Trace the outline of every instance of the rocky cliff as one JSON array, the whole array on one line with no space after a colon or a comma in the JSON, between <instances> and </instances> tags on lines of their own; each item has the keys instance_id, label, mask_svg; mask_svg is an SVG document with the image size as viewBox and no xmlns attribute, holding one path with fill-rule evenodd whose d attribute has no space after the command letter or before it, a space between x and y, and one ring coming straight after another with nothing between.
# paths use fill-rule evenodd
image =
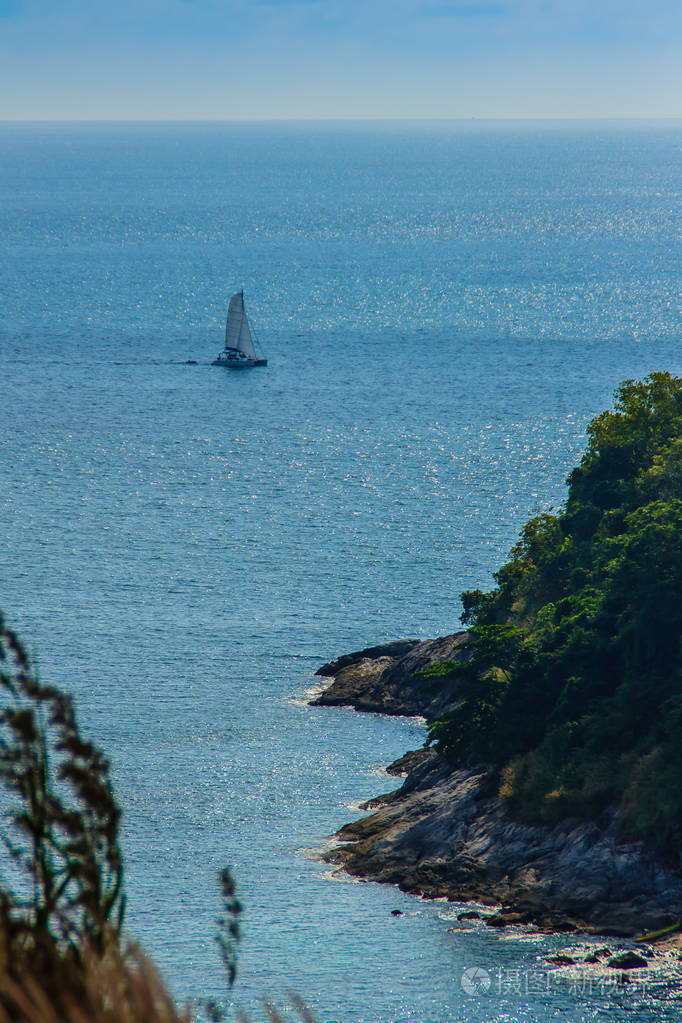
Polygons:
<instances>
[{"instance_id":1,"label":"rocky cliff","mask_svg":"<svg viewBox=\"0 0 682 1023\"><path fill-rule=\"evenodd\" d=\"M466 631L422 642L412 639L404 640L373 647L345 656L318 669L316 675L333 678L332 684L313 701L313 705L330 706L351 706L360 711L412 716L422 715L432 722L450 705L454 696L454 689L435 685L432 680L424 678L422 672L433 663L448 660L461 660L466 658Z\"/></svg>"},{"instance_id":2,"label":"rocky cliff","mask_svg":"<svg viewBox=\"0 0 682 1023\"><path fill-rule=\"evenodd\" d=\"M503 908L489 919L491 925L530 921L547 930L575 929L628 936L665 927L682 919L682 875L669 864L664 864L641 842L629 843L621 836L616 808L593 821L565 820L551 828L515 821L507 812L485 767L455 770L431 749L409 754L391 767L409 772L401 789L365 804L374 813L343 828L338 834L340 844L326 857L355 875L399 885L403 890L460 902L475 901ZM421 714L431 721L457 697L454 688L437 694L420 673L433 661L466 657L466 632L421 643L411 640L364 650L323 667L319 673L335 680L314 702L319 705L348 705L360 710L399 714Z\"/></svg>"}]
</instances>

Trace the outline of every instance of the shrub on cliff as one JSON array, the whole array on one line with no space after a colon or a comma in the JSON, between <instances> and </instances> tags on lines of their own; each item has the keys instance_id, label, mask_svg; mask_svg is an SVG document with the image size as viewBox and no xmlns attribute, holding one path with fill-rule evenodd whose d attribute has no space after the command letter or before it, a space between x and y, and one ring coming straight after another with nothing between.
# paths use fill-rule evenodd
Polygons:
<instances>
[{"instance_id":1,"label":"shrub on cliff","mask_svg":"<svg viewBox=\"0 0 682 1023\"><path fill-rule=\"evenodd\" d=\"M429 739L454 762L483 760L500 771L501 793L515 812L529 819L551 821L570 815L593 816L609 804L619 803L624 829L673 850L682 838L682 643L682 379L657 371L641 382L625 381L616 392L615 408L596 417L588 427L588 448L569 478L567 502L556 514L545 513L528 521L510 558L495 576L497 587L489 593L474 591L463 594L463 622L470 627L471 661L449 667L460 683L461 703L446 717L432 726Z\"/></svg>"}]
</instances>

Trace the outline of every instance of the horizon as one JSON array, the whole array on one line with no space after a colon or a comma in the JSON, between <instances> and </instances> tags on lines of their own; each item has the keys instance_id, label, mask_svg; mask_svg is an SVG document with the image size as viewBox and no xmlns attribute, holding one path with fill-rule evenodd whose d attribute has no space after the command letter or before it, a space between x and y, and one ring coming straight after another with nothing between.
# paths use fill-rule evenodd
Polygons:
<instances>
[{"instance_id":1,"label":"horizon","mask_svg":"<svg viewBox=\"0 0 682 1023\"><path fill-rule=\"evenodd\" d=\"M626 7L614 0L602 0L598 7L588 0L426 0L375 0L370 6L353 0L231 0L223 7L211 0L123 0L114 8L99 1L67 0L57 9L47 0L0 0L1 121L176 121L579 120L670 120L682 115L682 8L676 0L634 0Z\"/></svg>"},{"instance_id":2,"label":"horizon","mask_svg":"<svg viewBox=\"0 0 682 1023\"><path fill-rule=\"evenodd\" d=\"M566 124L625 125L682 124L682 116L622 116L540 117L398 117L332 117L326 118L312 117L204 118L200 117L188 118L75 117L69 118L52 117L18 118L0 118L0 126L13 125L199 125L380 125L402 124L417 125L468 125L472 124L495 125L561 125Z\"/></svg>"}]
</instances>

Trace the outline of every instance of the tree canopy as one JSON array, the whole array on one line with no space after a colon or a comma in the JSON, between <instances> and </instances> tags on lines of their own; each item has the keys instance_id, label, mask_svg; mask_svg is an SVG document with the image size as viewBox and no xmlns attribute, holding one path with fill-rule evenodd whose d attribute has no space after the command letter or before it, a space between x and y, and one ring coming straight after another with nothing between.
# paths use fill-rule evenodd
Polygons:
<instances>
[{"instance_id":1,"label":"tree canopy","mask_svg":"<svg viewBox=\"0 0 682 1023\"><path fill-rule=\"evenodd\" d=\"M682 644L682 379L657 371L641 381L626 380L616 391L615 407L598 415L588 426L588 449L569 477L567 501L558 512L538 515L526 524L508 562L495 574L496 588L490 592L472 591L463 594L463 622L470 627L470 661L449 666L449 677L458 676L461 699L452 712L432 726L429 739L454 762L486 761L499 775L501 794L513 811L526 819L552 821L571 815L594 816L608 806L618 805L623 829L672 851L682 838Z\"/></svg>"}]
</instances>

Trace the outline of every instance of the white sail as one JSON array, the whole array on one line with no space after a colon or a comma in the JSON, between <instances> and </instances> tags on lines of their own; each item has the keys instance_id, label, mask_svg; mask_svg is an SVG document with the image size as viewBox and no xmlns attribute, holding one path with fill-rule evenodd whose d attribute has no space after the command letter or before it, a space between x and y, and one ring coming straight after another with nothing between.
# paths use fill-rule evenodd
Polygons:
<instances>
[{"instance_id":1,"label":"white sail","mask_svg":"<svg viewBox=\"0 0 682 1023\"><path fill-rule=\"evenodd\" d=\"M249 358L256 359L256 353L249 325L244 306L243 290L234 294L230 300L228 307L226 327L225 349L237 349Z\"/></svg>"}]
</instances>

